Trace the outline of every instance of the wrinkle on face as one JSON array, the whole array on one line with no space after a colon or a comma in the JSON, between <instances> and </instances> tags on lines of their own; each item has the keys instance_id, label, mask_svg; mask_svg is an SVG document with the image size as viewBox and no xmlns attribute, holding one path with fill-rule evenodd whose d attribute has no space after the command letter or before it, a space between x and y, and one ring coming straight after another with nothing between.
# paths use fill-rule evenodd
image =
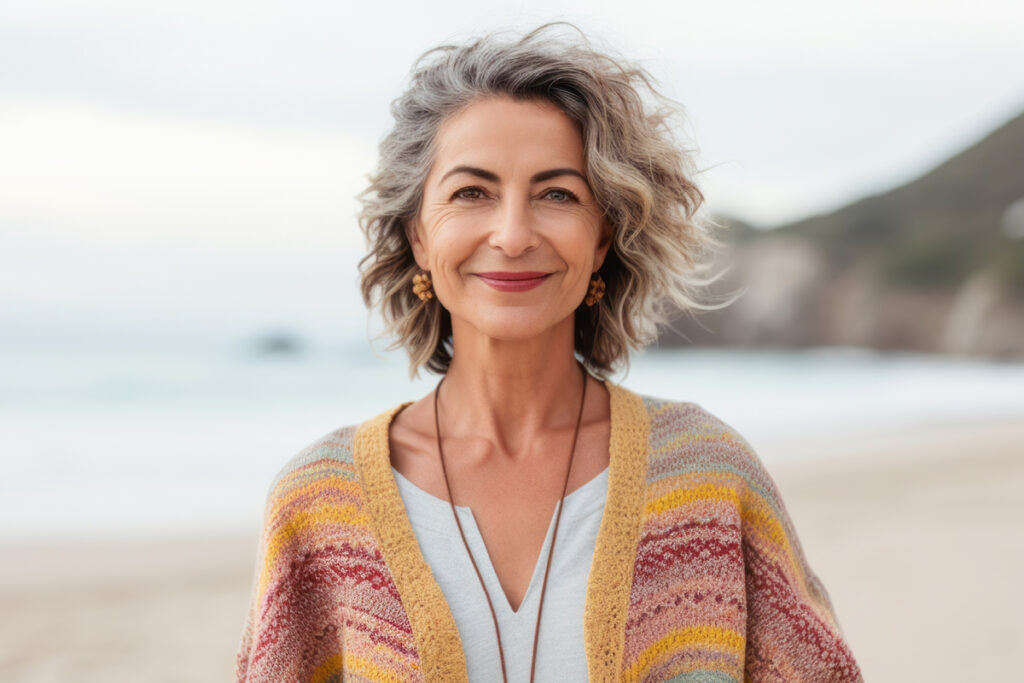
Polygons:
<instances>
[{"instance_id":1,"label":"wrinkle on face","mask_svg":"<svg viewBox=\"0 0 1024 683\"><path fill-rule=\"evenodd\" d=\"M438 299L456 319L462 317L474 327L503 335L536 332L566 320L582 302L592 272L600 265L608 248L610 232L586 178L582 137L576 124L556 106L546 101L523 101L497 97L477 101L451 117L439 130L435 162L426 180L420 213L407 227L419 267L430 272ZM492 271L540 271L550 276L534 291L511 293L489 289L474 274Z\"/></svg>"}]
</instances>

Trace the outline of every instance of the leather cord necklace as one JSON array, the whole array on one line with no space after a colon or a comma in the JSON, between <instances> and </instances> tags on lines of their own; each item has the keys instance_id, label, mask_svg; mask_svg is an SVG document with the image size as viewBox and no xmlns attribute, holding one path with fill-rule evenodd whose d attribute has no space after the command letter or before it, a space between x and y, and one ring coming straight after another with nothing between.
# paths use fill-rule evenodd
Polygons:
<instances>
[{"instance_id":1,"label":"leather cord necklace","mask_svg":"<svg viewBox=\"0 0 1024 683\"><path fill-rule=\"evenodd\" d=\"M558 529L580 428L586 396L587 372L583 369L583 389L569 456L569 460L563 485L560 501L557 506L551 544L547 559L542 583L533 643L529 681L533 683L541 618L546 585L556 542ZM441 378L435 390L434 401L434 412L438 451L450 505L460 536L488 603L494 625L498 646L503 682L508 681L499 625L494 607L477 564L470 549L462 526L456 511L446 468L441 436L438 403L439 390L445 378Z\"/></svg>"}]
</instances>

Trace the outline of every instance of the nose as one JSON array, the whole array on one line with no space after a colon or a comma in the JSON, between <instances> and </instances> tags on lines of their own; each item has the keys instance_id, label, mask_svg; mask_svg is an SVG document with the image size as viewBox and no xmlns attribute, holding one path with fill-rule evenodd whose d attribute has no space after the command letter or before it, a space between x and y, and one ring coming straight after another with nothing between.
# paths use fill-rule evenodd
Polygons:
<instances>
[{"instance_id":1,"label":"nose","mask_svg":"<svg viewBox=\"0 0 1024 683\"><path fill-rule=\"evenodd\" d=\"M489 240L490 247L502 250L509 258L516 258L539 245L539 236L536 229L535 218L529 201L509 200L504 202L498 211L494 213Z\"/></svg>"}]
</instances>

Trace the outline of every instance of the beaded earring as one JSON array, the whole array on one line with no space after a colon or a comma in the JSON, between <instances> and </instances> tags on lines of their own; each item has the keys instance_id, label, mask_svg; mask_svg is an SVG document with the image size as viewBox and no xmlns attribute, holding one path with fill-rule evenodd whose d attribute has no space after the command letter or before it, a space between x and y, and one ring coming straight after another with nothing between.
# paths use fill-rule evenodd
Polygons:
<instances>
[{"instance_id":1,"label":"beaded earring","mask_svg":"<svg viewBox=\"0 0 1024 683\"><path fill-rule=\"evenodd\" d=\"M584 302L587 306L593 306L604 296L606 288L605 283L599 273L595 272L590 281L587 295Z\"/></svg>"},{"instance_id":2,"label":"beaded earring","mask_svg":"<svg viewBox=\"0 0 1024 683\"><path fill-rule=\"evenodd\" d=\"M435 297L432 288L432 284L428 272L422 271L413 276L412 284L413 292L423 301L427 301Z\"/></svg>"}]
</instances>

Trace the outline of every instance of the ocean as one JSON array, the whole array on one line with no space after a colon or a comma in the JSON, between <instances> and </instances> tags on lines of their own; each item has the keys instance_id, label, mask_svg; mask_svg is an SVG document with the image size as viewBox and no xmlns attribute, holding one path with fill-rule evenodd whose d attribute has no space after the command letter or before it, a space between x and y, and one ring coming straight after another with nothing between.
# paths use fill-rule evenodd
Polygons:
<instances>
[{"instance_id":1,"label":"ocean","mask_svg":"<svg viewBox=\"0 0 1024 683\"><path fill-rule=\"evenodd\" d=\"M307 444L338 427L359 422L394 405L429 393L437 379L428 375L411 382L401 353L375 354L366 343L289 354L259 355L244 349L0 349L0 538L68 538L257 533L269 484L282 465ZM881 354L866 350L756 351L691 349L650 351L634 356L629 374L613 378L637 393L697 403L726 421L756 448L759 442L796 435L832 434L934 421L1024 415L1024 363L974 361L909 354Z\"/></svg>"}]
</instances>

